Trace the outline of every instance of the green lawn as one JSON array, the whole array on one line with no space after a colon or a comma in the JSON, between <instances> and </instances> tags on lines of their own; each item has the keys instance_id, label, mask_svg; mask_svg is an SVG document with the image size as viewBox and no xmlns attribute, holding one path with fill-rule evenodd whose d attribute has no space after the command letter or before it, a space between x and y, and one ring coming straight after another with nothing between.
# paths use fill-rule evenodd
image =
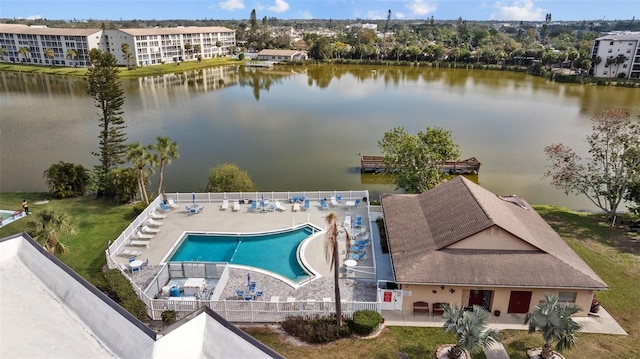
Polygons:
<instances>
[{"instance_id":1,"label":"green lawn","mask_svg":"<svg viewBox=\"0 0 640 359\"><path fill-rule=\"evenodd\" d=\"M606 309L630 335L619 336L580 334L576 348L563 354L568 358L640 358L640 310L635 305L640 299L640 248L640 237L618 228L611 229L599 215L581 213L555 207L539 206L535 209L565 238L571 247L593 268L610 287L610 291L598 293L598 297ZM101 271L105 263L104 252L109 241L113 241L135 217L131 205L119 205L86 197L54 201L48 193L1 193L0 198L0 209L19 210L24 197L30 202L30 209L35 215L44 208L68 212L78 229L77 234L60 238L70 247L70 253L59 258L92 283L99 279ZM268 326L242 328L288 358L397 358L397 353L404 352L411 358L428 358L438 345L454 342L453 337L444 334L441 328L426 328L398 327L386 328L375 339L344 339L327 345L303 345L294 343ZM523 331L504 331L505 346L512 359L525 359L525 349L543 345L540 334L530 335ZM29 218L25 218L0 228L0 238L25 230ZM50 199L47 205L34 205L37 200ZM475 358L485 358L482 354Z\"/></svg>"},{"instance_id":2,"label":"green lawn","mask_svg":"<svg viewBox=\"0 0 640 359\"><path fill-rule=\"evenodd\" d=\"M78 232L74 235L62 236L61 241L69 246L69 253L60 257L62 261L82 276L91 282L95 282L106 262L104 253L109 242L117 238L135 217L131 205L115 205L111 202L93 199L88 197L59 200L52 199L49 193L1 193L0 198L0 209L7 210L21 210L22 199L28 199L30 212L34 215L44 209L66 212L72 218L72 224L76 226ZM29 218L27 217L0 228L0 238L16 233L25 231ZM35 201L49 199L49 203L44 205L36 205Z\"/></svg>"},{"instance_id":3,"label":"green lawn","mask_svg":"<svg viewBox=\"0 0 640 359\"><path fill-rule=\"evenodd\" d=\"M175 73L205 68L230 64L243 64L244 61L229 59L225 57L219 57L200 61L202 62L195 61L181 62L178 66L174 63L140 67L136 67L130 70L124 67L120 67L119 78L129 78L160 75L170 73ZM71 67L49 66L1 63L0 66L0 71L4 71L55 75L72 76L86 76L88 69L79 67L75 68Z\"/></svg>"}]
</instances>

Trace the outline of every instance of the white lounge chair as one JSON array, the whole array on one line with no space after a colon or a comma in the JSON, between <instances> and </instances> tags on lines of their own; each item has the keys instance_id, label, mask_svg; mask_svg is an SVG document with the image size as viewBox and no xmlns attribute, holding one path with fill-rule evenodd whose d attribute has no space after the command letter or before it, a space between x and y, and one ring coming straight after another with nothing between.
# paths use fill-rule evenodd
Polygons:
<instances>
[{"instance_id":1,"label":"white lounge chair","mask_svg":"<svg viewBox=\"0 0 640 359\"><path fill-rule=\"evenodd\" d=\"M337 207L339 204L336 199L336 197L332 197L331 196L330 201L333 207Z\"/></svg>"},{"instance_id":2,"label":"white lounge chair","mask_svg":"<svg viewBox=\"0 0 640 359\"><path fill-rule=\"evenodd\" d=\"M277 210L281 211L285 211L288 209L282 205L279 200L276 200L275 202L275 206Z\"/></svg>"},{"instance_id":3,"label":"white lounge chair","mask_svg":"<svg viewBox=\"0 0 640 359\"><path fill-rule=\"evenodd\" d=\"M144 223L149 226L155 227L159 227L159 226L163 225L163 222L155 220L152 218L148 218Z\"/></svg>"},{"instance_id":4,"label":"white lounge chair","mask_svg":"<svg viewBox=\"0 0 640 359\"><path fill-rule=\"evenodd\" d=\"M222 210L226 210L229 206L229 202L228 199L225 198L223 201L220 209Z\"/></svg>"},{"instance_id":5,"label":"white lounge chair","mask_svg":"<svg viewBox=\"0 0 640 359\"><path fill-rule=\"evenodd\" d=\"M294 212L300 211L300 204L297 202L296 201L293 205L292 210Z\"/></svg>"},{"instance_id":6,"label":"white lounge chair","mask_svg":"<svg viewBox=\"0 0 640 359\"><path fill-rule=\"evenodd\" d=\"M239 200L234 200L233 205L233 211L235 212L240 210L240 205Z\"/></svg>"},{"instance_id":7,"label":"white lounge chair","mask_svg":"<svg viewBox=\"0 0 640 359\"><path fill-rule=\"evenodd\" d=\"M152 234L156 234L161 230L158 228L152 228L145 224L140 229L140 231L143 233Z\"/></svg>"},{"instance_id":8,"label":"white lounge chair","mask_svg":"<svg viewBox=\"0 0 640 359\"><path fill-rule=\"evenodd\" d=\"M134 235L133 237L134 239L143 240L148 240L152 239L154 235L152 234L148 234L144 233L139 230L137 230Z\"/></svg>"},{"instance_id":9,"label":"white lounge chair","mask_svg":"<svg viewBox=\"0 0 640 359\"><path fill-rule=\"evenodd\" d=\"M169 207L174 208L178 208L178 205L174 202L173 198L167 198L167 203Z\"/></svg>"},{"instance_id":10,"label":"white lounge chair","mask_svg":"<svg viewBox=\"0 0 640 359\"><path fill-rule=\"evenodd\" d=\"M119 251L118 256L123 257L136 257L142 254L142 252L137 250L130 249L124 248L120 253Z\"/></svg>"},{"instance_id":11,"label":"white lounge chair","mask_svg":"<svg viewBox=\"0 0 640 359\"><path fill-rule=\"evenodd\" d=\"M129 242L128 245L135 246L143 246L147 248L149 248L150 241L146 240L138 240L134 239Z\"/></svg>"},{"instance_id":12,"label":"white lounge chair","mask_svg":"<svg viewBox=\"0 0 640 359\"><path fill-rule=\"evenodd\" d=\"M157 213L157 212L152 210L152 211L149 212L149 218L156 220L165 219L167 216L165 214Z\"/></svg>"}]
</instances>

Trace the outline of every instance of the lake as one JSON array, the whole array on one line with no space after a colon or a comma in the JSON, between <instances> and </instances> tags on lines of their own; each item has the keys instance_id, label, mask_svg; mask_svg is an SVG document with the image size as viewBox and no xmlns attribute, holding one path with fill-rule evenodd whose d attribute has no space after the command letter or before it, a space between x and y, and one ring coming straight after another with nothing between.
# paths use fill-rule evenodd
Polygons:
<instances>
[{"instance_id":1,"label":"lake","mask_svg":"<svg viewBox=\"0 0 640 359\"><path fill-rule=\"evenodd\" d=\"M359 154L380 155L377 143L386 131L401 125L411 133L437 126L451 131L454 141L460 145L462 158L475 157L483 163L476 181L492 192L503 195L518 194L533 204L553 204L580 210L596 209L586 198L566 195L552 187L544 176L545 169L544 146L561 141L586 156L586 137L591 131L591 118L596 111L612 107L625 107L634 117L640 113L640 89L561 84L521 73L475 70L369 66L343 66L317 65L263 69L226 66L185 73L123 80L126 101L123 107L129 141L154 142L157 136L167 136L178 142L180 157L165 170L165 188L167 192L196 192L204 190L209 169L226 162L234 163L248 172L261 191L369 189L374 200L379 193L395 191L381 176L359 173ZM91 151L97 151L98 115L83 79L0 72L0 192L47 191L42 172L57 161L79 163L91 169L97 162Z\"/></svg>"}]
</instances>

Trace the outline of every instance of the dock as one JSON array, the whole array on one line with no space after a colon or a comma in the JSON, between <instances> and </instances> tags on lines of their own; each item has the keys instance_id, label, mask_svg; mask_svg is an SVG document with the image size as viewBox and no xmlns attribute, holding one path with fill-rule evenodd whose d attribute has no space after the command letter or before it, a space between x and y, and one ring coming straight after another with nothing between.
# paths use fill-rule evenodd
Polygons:
<instances>
[{"instance_id":1,"label":"dock","mask_svg":"<svg viewBox=\"0 0 640 359\"><path fill-rule=\"evenodd\" d=\"M244 65L248 67L262 67L271 68L275 66L276 62L272 61L246 61Z\"/></svg>"},{"instance_id":2,"label":"dock","mask_svg":"<svg viewBox=\"0 0 640 359\"><path fill-rule=\"evenodd\" d=\"M443 167L443 171L453 174L477 174L482 163L473 157L459 161L446 161ZM383 156L371 156L363 155L361 158L361 164L360 171L363 173L381 173L385 171L386 167L383 161Z\"/></svg>"}]
</instances>

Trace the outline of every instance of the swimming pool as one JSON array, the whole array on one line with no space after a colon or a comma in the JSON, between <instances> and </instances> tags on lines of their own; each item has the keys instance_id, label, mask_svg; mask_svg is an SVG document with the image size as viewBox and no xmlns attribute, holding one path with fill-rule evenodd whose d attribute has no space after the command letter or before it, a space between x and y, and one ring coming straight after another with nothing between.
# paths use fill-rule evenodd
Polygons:
<instances>
[{"instance_id":1,"label":"swimming pool","mask_svg":"<svg viewBox=\"0 0 640 359\"><path fill-rule=\"evenodd\" d=\"M230 264L244 265L258 268L278 274L298 283L310 278L312 274L298 261L298 252L300 244L307 238L320 230L309 225L283 231L253 234L200 234L190 233L186 234L178 248L171 257L170 261L226 262Z\"/></svg>"}]
</instances>

